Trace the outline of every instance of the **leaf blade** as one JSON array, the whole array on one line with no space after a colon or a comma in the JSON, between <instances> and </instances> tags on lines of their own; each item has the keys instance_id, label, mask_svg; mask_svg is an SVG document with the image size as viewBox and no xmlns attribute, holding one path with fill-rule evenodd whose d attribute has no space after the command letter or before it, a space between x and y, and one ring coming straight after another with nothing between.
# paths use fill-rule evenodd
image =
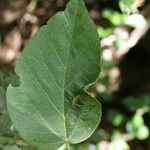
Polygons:
<instances>
[{"instance_id":1,"label":"leaf blade","mask_svg":"<svg viewBox=\"0 0 150 150\"><path fill-rule=\"evenodd\" d=\"M100 121L101 111L101 107L99 103L88 95L84 89L88 84L94 82L97 77L98 77L100 69L99 37L94 24L89 17L82 0L76 0L78 1L71 0L68 5L65 11L58 13L50 19L50 21L37 32L30 43L26 47L20 60L16 68L16 73L20 76L21 84L19 87L15 87L9 86L7 93L7 104L13 124L23 138L32 144L41 147L47 145L51 145L54 149L60 147L64 142L77 143L82 141L89 137L94 131ZM82 119L77 119L80 122L67 126L70 122L71 116L76 115L80 109L87 114L90 110L95 108L96 105L97 110L92 114L88 114L89 118L87 119L93 119L93 123L88 126L89 120L85 120L84 123L85 127L82 128L82 122L86 117L84 113L80 115ZM82 103L75 102L74 104L76 109L71 108L72 112L68 111L73 101L78 95L81 95L81 99ZM76 132L80 133L80 128L83 131L79 139L76 139ZM73 127L76 124L77 127L72 131ZM66 117L67 111L69 115ZM93 114L97 116L93 118ZM83 133L87 130L87 134ZM91 105L89 108L87 104ZM71 130L68 130L71 126Z\"/></svg>"}]
</instances>

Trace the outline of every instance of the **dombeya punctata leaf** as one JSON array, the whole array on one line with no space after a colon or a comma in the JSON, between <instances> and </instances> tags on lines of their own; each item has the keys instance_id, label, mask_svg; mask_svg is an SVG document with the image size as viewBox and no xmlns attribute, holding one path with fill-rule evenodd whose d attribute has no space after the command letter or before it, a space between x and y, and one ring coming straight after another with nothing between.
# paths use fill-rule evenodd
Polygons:
<instances>
[{"instance_id":1,"label":"dombeya punctata leaf","mask_svg":"<svg viewBox=\"0 0 150 150\"><path fill-rule=\"evenodd\" d=\"M20 79L20 86L16 87L10 86L7 91L7 105L14 126L21 136L29 143L36 146L40 149L46 150L56 149L66 143L76 144L83 141L90 137L100 122L101 112L101 107L100 103L89 95L85 90L87 86L95 81L99 74L100 66L99 37L95 26L93 22L90 18L84 4L83 0L70 0L65 11L63 12L59 12L50 19L46 25L40 28L26 47L16 67L16 72Z\"/></svg>"}]
</instances>

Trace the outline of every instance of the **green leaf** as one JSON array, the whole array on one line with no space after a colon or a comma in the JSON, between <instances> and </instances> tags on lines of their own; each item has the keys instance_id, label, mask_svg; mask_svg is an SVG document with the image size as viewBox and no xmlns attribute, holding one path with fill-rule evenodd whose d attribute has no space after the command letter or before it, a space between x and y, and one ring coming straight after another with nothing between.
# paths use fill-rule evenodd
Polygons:
<instances>
[{"instance_id":1,"label":"green leaf","mask_svg":"<svg viewBox=\"0 0 150 150\"><path fill-rule=\"evenodd\" d=\"M6 134L9 135L10 133L10 129L9 129L11 125L11 121L9 115L7 111L6 104L6 89L10 82L11 82L12 72L12 68L11 70L8 66L4 66L0 65L0 135ZM0 140L1 142L1 138Z\"/></svg>"},{"instance_id":2,"label":"green leaf","mask_svg":"<svg viewBox=\"0 0 150 150\"><path fill-rule=\"evenodd\" d=\"M114 29L112 28L103 28L102 26L98 26L97 30L100 37L100 38L104 38L109 36L109 35L113 34Z\"/></svg>"},{"instance_id":3,"label":"green leaf","mask_svg":"<svg viewBox=\"0 0 150 150\"><path fill-rule=\"evenodd\" d=\"M124 99L123 98L123 103L130 111L134 111L133 112L138 110L139 109L144 109L146 107L150 107L150 103L149 98L150 100L150 95L148 94L142 94L144 95L140 95L137 97L129 96Z\"/></svg>"},{"instance_id":4,"label":"green leaf","mask_svg":"<svg viewBox=\"0 0 150 150\"><path fill-rule=\"evenodd\" d=\"M107 116L107 120L112 124L115 126L120 126L123 122L125 120L125 116L118 111L114 109L109 109L111 110L108 110Z\"/></svg>"},{"instance_id":5,"label":"green leaf","mask_svg":"<svg viewBox=\"0 0 150 150\"><path fill-rule=\"evenodd\" d=\"M6 146L6 148L5 146L3 150L22 150L16 146Z\"/></svg>"},{"instance_id":6,"label":"green leaf","mask_svg":"<svg viewBox=\"0 0 150 150\"><path fill-rule=\"evenodd\" d=\"M138 138L140 140L144 140L148 138L149 136L149 128L147 126L144 125L140 126L140 127L137 132L136 134L136 138Z\"/></svg>"},{"instance_id":7,"label":"green leaf","mask_svg":"<svg viewBox=\"0 0 150 150\"><path fill-rule=\"evenodd\" d=\"M99 102L91 97L85 90L89 84L94 82L99 75L100 66L99 37L95 26L93 22L90 18L83 2L83 0L71 0L67 6L66 11L58 13L48 21L47 25L40 28L31 41L26 47L21 58L17 64L16 71L20 78L20 86L18 87L9 86L7 93L7 105L13 124L15 128L25 140L41 149L56 149L66 143L76 144L83 141L90 137L100 122L101 112L101 106Z\"/></svg>"},{"instance_id":8,"label":"green leaf","mask_svg":"<svg viewBox=\"0 0 150 150\"><path fill-rule=\"evenodd\" d=\"M136 113L130 122L128 122L126 127L129 134L130 134L140 140L146 140L144 139L148 138L149 134L149 130L147 126L144 124L144 120L142 115L140 115L137 113Z\"/></svg>"},{"instance_id":9,"label":"green leaf","mask_svg":"<svg viewBox=\"0 0 150 150\"><path fill-rule=\"evenodd\" d=\"M137 0L120 0L119 3L120 8L122 12L129 14L131 13L131 10L136 1Z\"/></svg>"},{"instance_id":10,"label":"green leaf","mask_svg":"<svg viewBox=\"0 0 150 150\"><path fill-rule=\"evenodd\" d=\"M106 9L102 12L102 16L107 19L115 26L119 26L124 24L124 20L128 17L128 15L119 13L119 12L112 9Z\"/></svg>"}]
</instances>

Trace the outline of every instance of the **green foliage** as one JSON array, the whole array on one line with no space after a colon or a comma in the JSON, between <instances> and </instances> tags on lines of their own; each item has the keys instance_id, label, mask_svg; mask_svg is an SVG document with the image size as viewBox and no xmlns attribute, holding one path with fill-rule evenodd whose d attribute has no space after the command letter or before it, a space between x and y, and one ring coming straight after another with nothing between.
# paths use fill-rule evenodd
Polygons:
<instances>
[{"instance_id":1,"label":"green foliage","mask_svg":"<svg viewBox=\"0 0 150 150\"><path fill-rule=\"evenodd\" d=\"M123 104L131 111L135 112L136 110L141 109L146 107L150 107L150 95L148 94L143 94L145 95L141 95L137 97L131 96L128 97L123 100Z\"/></svg>"},{"instance_id":2,"label":"green foliage","mask_svg":"<svg viewBox=\"0 0 150 150\"><path fill-rule=\"evenodd\" d=\"M114 10L110 9L105 9L102 14L103 17L107 19L115 26L121 25L125 22L124 21L128 16L129 15L123 14L122 14Z\"/></svg>"},{"instance_id":3,"label":"green foliage","mask_svg":"<svg viewBox=\"0 0 150 150\"><path fill-rule=\"evenodd\" d=\"M129 41L136 40L133 33L138 33L139 29L144 29L147 25L146 19L140 11L146 12L146 5L138 10L139 7L143 5L144 0L122 0L114 1L111 8L108 1L98 2L96 4L103 3L100 7L91 7L96 1L87 2L90 14L95 20L98 25L96 30L81 0L71 0L64 12L59 12L43 27L36 33L25 49L21 58L16 67L16 75L6 67L0 69L0 150L51 150L59 148L58 150L66 150L66 148L73 150L99 150L103 149L114 150L130 150L130 144L135 145L134 149L139 148L138 145L142 142L144 150L150 136L149 120L150 106L150 93L139 94L133 97L135 86L133 89L126 87L126 82L124 85L124 74L129 65L129 76L130 74L130 64L121 66L126 60L126 55L119 57L125 54L131 47L133 43ZM38 25L32 24L37 20L42 24L46 21L48 15L63 7L63 3L53 0L38 0L33 12L29 12L29 15L25 16L25 21L33 17L33 22L31 21L33 28ZM94 132L100 120L101 110L100 104L94 98L102 101L104 109L102 123L100 127ZM103 50L101 60L101 76L97 79L100 69L99 63L100 61L98 47L100 41ZM11 122L6 105L6 91L7 87L10 83L7 96L9 110L13 123ZM47 8L47 4L52 4L55 8L46 13L46 19L43 13ZM127 86L133 83L130 78L127 81ZM149 82L141 88L149 88ZM116 9L119 4L115 2L119 2L120 10ZM149 48L145 44L139 46ZM35 1L30 3L31 8ZM15 2L16 7L20 2ZM2 45L5 40L3 36ZM27 143L21 138L22 136L27 142ZM129 58L126 63L130 63ZM109 4L110 9L106 8ZM35 15L39 12L40 16ZM138 44L135 51L138 50ZM134 65L134 57L133 59L133 67ZM142 67L146 69L146 65ZM145 50L142 49L141 53ZM36 147L30 146L35 145Z\"/></svg>"},{"instance_id":4,"label":"green foliage","mask_svg":"<svg viewBox=\"0 0 150 150\"><path fill-rule=\"evenodd\" d=\"M107 37L113 33L114 29L112 28L104 28L100 26L96 29L98 30L98 35L99 33L100 38L104 38Z\"/></svg>"},{"instance_id":5,"label":"green foliage","mask_svg":"<svg viewBox=\"0 0 150 150\"><path fill-rule=\"evenodd\" d=\"M86 86L95 81L99 74L100 68L99 39L94 23L92 22L84 5L83 0L71 0L67 6L66 10L63 12L59 12L48 21L47 25L40 28L32 40L26 47L21 58L17 64L16 71L20 78L20 86L16 87L10 85L7 91L7 105L14 126L22 137L31 144L36 146L40 149L56 149L66 143L68 146L68 143L74 144L81 142L90 137L98 125L101 117L101 107L100 103L89 95L86 90Z\"/></svg>"},{"instance_id":6,"label":"green foliage","mask_svg":"<svg viewBox=\"0 0 150 150\"><path fill-rule=\"evenodd\" d=\"M0 66L0 150L19 150L21 149L17 147L16 144L22 146L22 149L20 150L24 150L23 142L20 137L19 137L17 132L12 131L12 122L11 122L9 114L7 110L6 103L6 91L7 87L10 83L15 86L18 85L18 76L15 75L11 67L7 66ZM29 148L27 145L25 146Z\"/></svg>"},{"instance_id":7,"label":"green foliage","mask_svg":"<svg viewBox=\"0 0 150 150\"><path fill-rule=\"evenodd\" d=\"M137 113L133 116L133 117L131 121L129 123L128 121L127 127L127 131L133 136L139 139L139 140L143 140L147 139L149 135L149 131L148 127L144 124L144 120L142 116L143 115L141 115Z\"/></svg>"},{"instance_id":8,"label":"green foliage","mask_svg":"<svg viewBox=\"0 0 150 150\"><path fill-rule=\"evenodd\" d=\"M6 104L6 89L8 85L11 81L11 71L7 68L6 67L4 68L0 67L0 129L1 133L0 131L0 136L4 134L10 134L10 132L9 128L11 124L11 119L10 121L9 115L7 111Z\"/></svg>"},{"instance_id":9,"label":"green foliage","mask_svg":"<svg viewBox=\"0 0 150 150\"><path fill-rule=\"evenodd\" d=\"M119 2L120 8L122 11L123 12L129 14L131 13L131 10L136 1L137 0L120 0Z\"/></svg>"},{"instance_id":10,"label":"green foliage","mask_svg":"<svg viewBox=\"0 0 150 150\"><path fill-rule=\"evenodd\" d=\"M108 109L107 115L108 121L114 125L115 126L120 126L123 122L125 118L125 116L118 111L114 109L110 109L109 111Z\"/></svg>"}]
</instances>

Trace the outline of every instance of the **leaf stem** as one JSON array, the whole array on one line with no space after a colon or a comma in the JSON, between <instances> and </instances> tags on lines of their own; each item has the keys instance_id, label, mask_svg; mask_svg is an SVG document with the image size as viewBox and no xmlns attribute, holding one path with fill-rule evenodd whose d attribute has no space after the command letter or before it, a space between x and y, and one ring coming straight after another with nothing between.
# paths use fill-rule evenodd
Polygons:
<instances>
[{"instance_id":1,"label":"leaf stem","mask_svg":"<svg viewBox=\"0 0 150 150\"><path fill-rule=\"evenodd\" d=\"M71 150L70 146L68 142L66 142L66 146L67 150Z\"/></svg>"}]
</instances>

